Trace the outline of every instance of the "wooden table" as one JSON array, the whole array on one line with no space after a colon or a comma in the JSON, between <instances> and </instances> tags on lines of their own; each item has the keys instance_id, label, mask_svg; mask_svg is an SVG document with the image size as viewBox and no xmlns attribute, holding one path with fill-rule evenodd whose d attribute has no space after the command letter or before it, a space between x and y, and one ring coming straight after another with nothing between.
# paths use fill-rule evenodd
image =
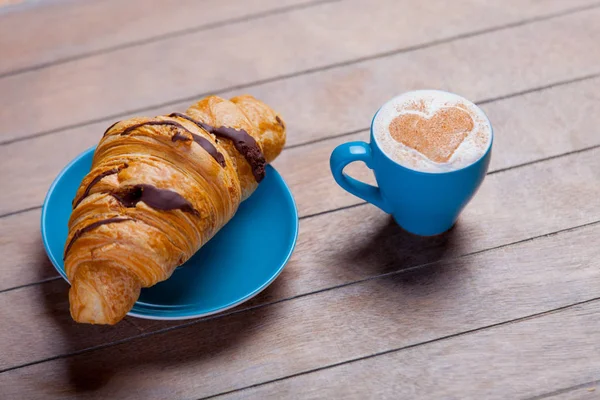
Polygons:
<instances>
[{"instance_id":1,"label":"wooden table","mask_svg":"<svg viewBox=\"0 0 600 400\"><path fill-rule=\"evenodd\" d=\"M184 1L109 0L27 2L0 10L0 399L70 398L138 399L258 398L589 399L600 398L600 298L600 2L588 0L428 0L324 0ZM45 256L39 235L40 205L53 178L70 159L97 142L105 128L116 120L135 115L154 115L179 110L210 92L226 96L250 92L280 111L288 123L288 145L275 164L293 190L301 216L299 241L291 262L273 285L255 299L225 313L198 321L162 322L129 318L115 327L76 325L68 315L67 286ZM349 140L367 140L369 120L379 105L400 92L425 87L453 90L479 103L492 120L496 134L492 164L483 187L450 232L434 238L412 237L393 224L388 215L341 190L330 176L327 159L334 146ZM353 164L350 173L373 182L371 172Z\"/></svg>"}]
</instances>

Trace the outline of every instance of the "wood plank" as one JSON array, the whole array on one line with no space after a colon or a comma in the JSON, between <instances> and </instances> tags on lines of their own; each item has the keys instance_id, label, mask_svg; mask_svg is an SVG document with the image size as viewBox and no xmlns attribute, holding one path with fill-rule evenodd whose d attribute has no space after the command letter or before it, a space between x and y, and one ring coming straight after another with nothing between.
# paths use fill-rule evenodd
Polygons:
<instances>
[{"instance_id":1,"label":"wood plank","mask_svg":"<svg viewBox=\"0 0 600 400\"><path fill-rule=\"evenodd\" d=\"M296 399L362 399L367 398L390 399L417 399L430 398L459 399L514 399L528 397L567 384L573 384L582 379L596 378L600 367L600 359L596 356L600 350L600 302L596 301L566 310L519 322L414 348L356 362L224 396L217 398L226 399L244 399L248 398L275 399L292 397ZM599 394L586 388L580 390L577 396L557 398L597 399Z\"/></svg>"},{"instance_id":2,"label":"wood plank","mask_svg":"<svg viewBox=\"0 0 600 400\"><path fill-rule=\"evenodd\" d=\"M0 292L18 286L25 285L58 276L56 271L45 254L41 239L40 226L40 217L41 211L37 209L25 213L2 218L0 225L0 254L2 258L0 265Z\"/></svg>"},{"instance_id":3,"label":"wood plank","mask_svg":"<svg viewBox=\"0 0 600 400\"><path fill-rule=\"evenodd\" d=\"M0 385L9 398L17 395L28 398L72 398L82 394L89 398L198 398L405 346L414 346L420 343L588 300L596 296L600 278L600 248L588 244L600 235L600 225L596 225L422 268L401 274L391 275L205 322L86 353L9 371L0 375ZM405 371L423 372L433 380L464 379L475 366L492 365L498 369L489 376L499 379L499 371L506 372L520 364L539 375L541 367L552 378L558 372L587 379L583 371L597 373L598 329L598 312L588 309L577 314L583 317L574 321L564 314L547 325L514 324L497 336L501 340L487 348L487 336L470 335L453 351L469 355L448 363L433 362L430 369L410 368ZM453 353L430 344L414 351L432 351L431 357L415 356L414 360L438 360L441 355ZM378 252L383 258L394 259L393 251L389 247ZM503 358L506 353L519 354L516 365L508 363L513 357ZM271 290L280 290L279 285L291 279L279 279ZM558 363L565 365L560 369L546 369ZM539 377L530 382L540 389ZM549 340L560 332L560 340ZM550 356L541 358L542 349ZM369 250L378 253L370 242ZM526 335L519 333L528 327Z\"/></svg>"},{"instance_id":4,"label":"wood plank","mask_svg":"<svg viewBox=\"0 0 600 400\"><path fill-rule=\"evenodd\" d=\"M479 30L552 14L575 7L572 2L557 1L547 2L512 0L496 7L476 0L463 0L450 3L440 0L421 4L410 1L386 0L376 8L368 0L349 0L250 21L81 60L0 80L0 93L12 93L0 98L3 139L15 138L101 118L112 119L111 115L128 114L128 110L196 98L199 94L329 65ZM504 93L545 82L573 77L574 71L583 74L598 72L595 53L590 51L600 39L600 27L596 24L600 11L595 9L567 16L473 38L409 54L405 53L373 61L373 70L365 69L368 64L360 63L319 74L300 109L281 108L287 115L298 114L305 121L315 121L343 111L349 98L359 97L372 104L371 91L382 84L388 89L378 93L374 104L379 105L393 93L416 87L429 86L456 89L471 98L498 92ZM298 96L283 86L279 95L285 98ZM378 21L378 29L371 29L371 21ZM496 91L488 89L491 80L495 82ZM376 109L367 107L361 110L370 114ZM316 93L329 95L317 101ZM321 102L329 103L327 108L320 109ZM352 110L363 105L352 103ZM262 94L259 88L249 91ZM593 4L582 0L577 4ZM444 59L443 63L432 61Z\"/></svg>"},{"instance_id":5,"label":"wood plank","mask_svg":"<svg viewBox=\"0 0 600 400\"><path fill-rule=\"evenodd\" d=\"M491 169L495 170L599 144L597 129L600 124L600 78L559 87L485 105L484 109L494 122L496 133ZM335 184L329 173L328 155L335 145L344 141L361 139L367 140L367 133L361 133L298 148L286 150L275 164L294 192L301 216L359 203L358 199L346 193ZM39 230L39 210L4 218L0 224L0 253L8 260L0 265L0 290L29 283L55 275L51 266L43 257L39 259L30 257L41 249ZM0 178L8 180L10 176L16 175L13 180L2 185L11 195L10 199L20 198L19 206L34 205L33 200L41 201L49 182L61 167L58 157L42 157L51 142L47 139L38 139L42 145L32 147L37 142L14 144L24 161L12 161L13 172ZM357 177L372 182L372 173L360 165L348 168ZM10 200L7 194L0 193L0 203ZM23 162L30 158L40 159L40 163ZM79 137L75 136L71 140L64 139L65 143L77 142ZM0 147L0 170L4 158ZM24 155L33 150L33 155ZM499 241L491 240L492 245Z\"/></svg>"},{"instance_id":6,"label":"wood plank","mask_svg":"<svg viewBox=\"0 0 600 400\"><path fill-rule=\"evenodd\" d=\"M142 389L142 394L146 390L150 392L150 397L158 397L162 398L166 397L195 396L201 395L205 393L205 389L210 390L221 390L220 387L231 386L231 382L237 383L238 377L246 372L248 376L240 380L254 382L258 379L263 379L262 372L266 372L263 376L279 376L281 372L285 373L307 367L305 365L323 365L323 363L329 362L327 357L342 359L348 354L352 357L356 357L354 351L366 353L370 348L364 345L358 341L366 338L381 342L385 345L395 345L394 340L398 340L397 337L390 340L385 336L389 334L393 335L398 331L396 326L390 327L384 324L389 323L384 314L390 306L393 307L396 302L392 302L386 303L382 300L382 296L375 297L374 302L375 306L371 303L365 304L363 308L351 315L355 319L342 319L341 325L333 327L327 326L325 330L326 342L321 347L317 347L315 351L319 353L315 359L311 358L313 355L309 350L304 358L300 357L299 365L294 365L295 353L300 351L301 348L311 348L313 343L318 338L310 337L316 329L329 323L331 326L331 321L337 321L338 311L345 314L348 304L338 305L341 303L329 300L337 293L342 293L342 298L339 302L359 302L374 291L383 291L387 288L395 291L406 286L406 279L411 285L413 280L417 281L417 286L425 286L430 285L430 281L437 279L439 274L436 269L432 274L429 274L424 277L417 273L407 275L402 281L400 286L393 284L384 285L383 289L376 285L367 287L364 291L353 292L349 294L343 289L336 290L330 292L331 297L320 298L310 303L302 303L298 307L279 308L279 305L275 306L276 310L274 314L268 312L264 313L260 310L256 310L251 318L247 315L243 317L239 315L227 317L224 330L217 320L206 323L209 324L207 330L192 327L186 329L186 333L182 334L169 333L164 336L170 339L169 344L165 347L160 339L154 338L143 339L142 343L136 339L133 346L130 346L131 343L125 344L117 349L113 349L103 350L97 353L91 354L102 354L94 356L89 360L86 357L87 355L78 356L73 359L63 360L58 360L51 363L54 367L58 366L56 374L64 373L66 375L55 378L54 372L43 369L40 379L31 379L30 373L30 369L27 369L25 375L17 374L17 387L16 391L6 393L10 398L13 395L21 397L21 393L18 393L19 388L23 388L26 384L34 386L28 386L28 390L44 390L48 388L57 396L61 397L65 394L64 387L60 387L66 383L67 394L80 396L84 390L93 397L102 397L105 395L111 395L121 397L122 393L118 391L121 386L128 386L119 380L126 380L132 378L132 384L124 389L129 389L129 393L134 393L133 388L137 380L144 381L145 386ZM15 309L10 311L7 318L2 318L9 321L9 326L13 326L17 327L19 332L23 331L28 332L25 339L17 335L13 331L0 333L0 338L6 335L7 340L0 340L4 342L8 349L7 351L1 350L0 354L3 354L2 361L5 353L9 359L20 359L27 360L31 354L52 356L56 354L55 352L65 352L76 351L83 348L99 344L107 343L107 341L116 340L133 335L137 332L132 326L128 326L122 333L119 329L111 331L107 334L100 330L96 331L94 330L84 331L79 329L68 320L68 316L66 312L66 304L64 301L58 305L53 298L61 296L63 300L66 288L64 282L53 282L50 286L50 290L42 288L36 294L27 288L7 293L5 308L10 309L15 304L20 304ZM560 178L557 182L540 179L535 175L542 175L548 172L545 168L538 169L532 180L527 181L521 176L510 181L510 186L503 187L502 191L495 192L493 196L501 197L506 195L506 187L510 187L511 190L521 184L530 185L534 187L531 191L537 193L532 197L536 198L548 192L538 193L537 185L549 186L546 190L550 190L562 182L564 188L558 198L552 198L549 204L542 203L542 210L538 210L539 200L534 200L531 204L527 196L525 202L528 204L522 205L519 204L520 208L514 209L509 209L511 214L506 213L503 218L498 218L491 221L495 229L495 223L502 227L501 234L505 234L509 232L508 228L514 229L514 222L515 215L521 215L526 212L528 216L533 212L534 220L543 216L553 215L556 210L562 211L571 207L571 212L577 213L574 219L572 215L561 216L558 221L550 221L548 225L542 224L542 227L553 226L563 224L570 217L569 223L579 220L583 220L589 217L596 217L597 213L596 206L582 203L585 202L594 203L594 197L590 194L594 189L593 185L590 189L589 181L597 181L599 175L595 172L599 169L597 164L593 160L598 158L598 152L588 152L574 156L579 162L584 163L583 172L580 172L576 163L567 165L567 171L577 170L576 176L574 185L569 178ZM567 270L568 281L565 283L564 278L561 274L563 271L563 264L559 268L555 265L551 267L553 276L550 283L546 280L542 281L543 286L537 287L533 292L534 297L537 294L542 299L537 299L532 303L530 302L525 306L541 308L547 305L544 301L550 295L542 291L548 290L548 287L558 287L556 291L560 292L558 301L566 301L573 298L571 291L578 292L582 290L583 293L577 293L577 295L593 294L592 286L597 288L598 279L595 274L590 281L582 285L579 280L585 279L589 279L589 275L583 277L576 274L575 283L570 280L573 274L568 275L570 270ZM481 307L484 310L480 312L493 314L492 318L500 318L505 317L504 311L516 313L524 312L525 308L517 307L517 311L511 310L502 310L498 313L494 307L512 307L511 301L519 300L527 296L523 288L516 289L517 294L515 298L503 298L504 294L500 295L496 293L505 289L503 284L494 284L493 288L487 288L477 295L493 297L500 304L491 306L488 305L480 306L481 299L477 300L467 296L466 309L458 313L458 318L467 321L466 324L473 324L481 321L479 312ZM478 226L475 231L469 230L472 228L467 228L468 233L462 238L457 241L453 239L435 243L431 247L431 243L422 247L424 251L420 252L426 260L430 259L433 260L453 254L451 250L444 250L438 253L435 252L440 249L457 248L462 249L463 242L473 242L480 244L486 240L487 236L483 235L483 240L476 234L484 228L491 229L487 227ZM388 270L399 263L394 257L390 262L389 254L395 255L398 247L391 243L390 248L383 249L383 253L387 252L388 256L379 257L382 255L372 256L369 254L365 256L364 253L373 248L373 242L370 241L361 248L362 253L358 252L355 255L359 263L363 262L367 265L367 276L372 276L373 271L377 273L382 270ZM456 297L459 303L456 307L466 306L463 303L463 295L460 289L464 289L463 284L468 288L476 287L479 291L479 271L473 273L474 265L469 265L467 269L469 276L475 275L475 279L471 280L461 277L457 278L453 277L447 278L446 285L441 285L434 289L438 292L449 293L453 294L460 293ZM502 259L503 265L501 270L495 269L496 275L508 274L514 272L507 269L514 267L513 256L519 258L516 264L517 268L520 266L526 269L531 261L530 257L532 253L537 255L538 250L545 256L548 251L547 247L540 248L535 247L530 249L525 253L524 251L515 256L512 252L508 254ZM346 353L342 350L333 348L339 344L333 342L334 337L329 334L336 334L343 330L355 329L354 323L356 322L368 324L374 322L374 328L364 327L359 328L355 334L348 333L343 338L346 342L342 341L341 346L356 348ZM412 311L422 307L422 301L426 302L425 313L429 312L431 314L432 303L441 303L439 295L436 302L435 297L423 299L420 292L416 292L421 288L417 288L409 290L411 296L419 298L412 302ZM273 299L282 298L278 296L287 296L287 285L281 289L277 286L268 292L254 304L260 304ZM581 204L577 202L573 203L572 199L566 200L565 192L571 190L578 194L579 188L583 186L582 180L586 180L588 184ZM400 263L402 267L409 264L415 260L420 261L421 259L417 257L412 259L415 248L414 243L411 247L403 248ZM134 362L130 361L143 351L144 344L156 350L151 350L147 357L141 357L139 361L143 364L141 369L150 372L146 378L142 372L135 371L139 366ZM381 214L369 207L360 207L355 209L345 211L346 214L344 218L350 221L355 219L358 211L365 209L370 209L383 219L385 217ZM579 247L570 246L574 240L573 238L570 242L555 241L553 249L554 253L550 252L550 256L557 253L561 247L566 245L569 250L578 251ZM598 265L596 261L589 261L598 259L597 253L592 254L588 253L584 262L586 268L597 270ZM230 342L234 342L236 346L241 346L241 342L248 346L253 347L258 337L257 344L259 350L247 349L243 349L241 353L236 349L232 348L227 348ZM405 314L393 314L391 320L403 323L407 323L412 313L408 312ZM516 202L517 195L522 195L530 192L524 190L518 191L510 201L505 203L502 201L495 203L503 207L510 206ZM439 332L445 329L460 327L461 325L460 321L455 325L447 321L443 321L441 329L436 330L437 326L433 328L433 333ZM313 270L318 281L323 274L323 270L327 270L327 274L336 274L340 271L335 271L331 272L328 265L321 265L321 271ZM328 315L319 315L313 319L310 316L312 310L312 315L318 314L322 310L323 304L333 307L333 311L329 310L324 313ZM509 235L520 235L529 230L528 223L526 221L524 230L520 225L514 234L511 230ZM583 240L589 242L593 240L593 237L597 236L597 231L594 231L595 236L592 233L577 237L578 240ZM348 247L344 247L336 254L331 253L331 247L327 250L334 259L338 260L341 253L346 254ZM537 280L540 276L549 272L541 266L535 270ZM157 391L156 382L164 379L172 379L167 385L161 386ZM581 352L578 350L574 356L568 360L575 363L581 360ZM539 377L543 376L539 370L543 369L541 363L537 364L533 361L528 365L539 368L536 371ZM574 378L577 374L574 372L580 373L582 369L570 369L567 373L569 377ZM280 323L290 325L290 327L286 327L284 334L280 336L278 331ZM361 317L372 311L374 308L378 316L370 319ZM399 239L403 244L407 240L406 237L398 236L397 231L391 231L391 235ZM456 265L455 261L444 262L442 267L450 266L453 270ZM488 206L487 204L482 208L487 211L486 214L496 211L494 207ZM338 262L338 268L348 268L349 260L343 259L344 265ZM279 344L281 339L283 342L281 348L266 348L273 343ZM481 358L468 364L471 368L477 365L481 366ZM590 349L588 345L584 350L591 354L596 354L598 349L594 348ZM333 235L332 240L338 232L326 229L322 231L328 234ZM144 326L146 330L158 329L162 326L159 324L148 327ZM595 364L588 368L589 364L585 364L583 368L593 369L597 372L597 365ZM465 313L472 308L478 309L475 315ZM376 237L382 237L387 241L388 233L384 232L382 236L377 236L378 232L374 232ZM8 378L4 378L0 376L0 382L12 383ZM566 262L568 254L560 255L563 257L557 261ZM478 261L478 265L487 264L487 259L482 259ZM296 276L292 275L292 277L285 278L286 282L295 280ZM456 311L450 307L443 310L456 314ZM529 284L529 280L533 281L533 271L531 276L525 281L525 285ZM241 366L231 366L230 363L237 363L241 358ZM125 347L124 354L119 353L115 358L114 354ZM201 338L210 335L217 338L206 340ZM372 262L379 263L379 268L374 270ZM408 335L399 340L411 340L412 336ZM382 231L385 231L386 225L382 223L379 227ZM539 354L539 349L535 348L530 354ZM563 355L558 353L551 353L551 355L557 358ZM250 332L236 333L249 327ZM537 144L540 136L536 136L532 141ZM488 282L492 279L486 275L483 282ZM515 248L511 247L507 249L497 250L508 252ZM495 176L501 176L513 173L509 171ZM380 302L385 303L386 307L378 308ZM551 148L557 150L563 149L558 145ZM478 224L482 221L480 215L475 222ZM391 300L403 300L405 297L397 297ZM223 377L219 376L222 369L226 372ZM307 232L313 235L318 228ZM163 351L167 352L166 361L161 357L164 357ZM304 326L291 326L297 323L306 325ZM431 327L423 323L421 325L427 329ZM350 264L350 269L356 269L354 264ZM588 229L596 228L596 226L585 228L584 233ZM258 320L255 322L249 320L253 317ZM43 317L38 317L38 313L43 313ZM206 387L201 386L206 382L209 382ZM516 285L514 279L509 283ZM554 173L554 167L552 167L550 173ZM33 318L29 321L25 321L25 318ZM320 353L329 353L323 357ZM313 281L309 281L309 285L313 285ZM489 295L488 289L494 293ZM463 219L457 230L462 226ZM120 365L114 366L113 361ZM95 378L89 380L90 375ZM309 221L317 220L317 218L308 220ZM46 308L42 311L41 305ZM500 357L494 354L497 360ZM474 358L478 353L473 353ZM579 376L575 381L580 381ZM433 392L440 388L432 389ZM543 145L541 149L547 149ZM345 242L346 246L351 242ZM307 299L315 296L310 296L304 299ZM29 333L32 329L35 333ZM358 269L363 268L361 264ZM302 298L297 301L304 301ZM492 347L495 350L499 347ZM586 141L589 136L585 136ZM593 157L591 162L589 157ZM542 261L546 260L542 256ZM498 275L493 278L498 279ZM534 302L539 300L539 304ZM0 387L5 387L1 383ZM535 393L540 393L540 391L535 391ZM522 198L518 201L524 201ZM380 220L388 223L386 220ZM448 285L448 279L451 283ZM197 345L200 340L200 346ZM16 370L11 373L17 373ZM36 393L31 395L35 397ZM578 262L579 258L574 261ZM302 314L301 318L297 317ZM550 342L551 345L556 343ZM526 170L530 170L529 166ZM562 251L566 248L562 247ZM562 280L558 280L559 276ZM303 313L307 313L306 317ZM199 363L197 359L201 359ZM108 368L104 367L108 364ZM35 369L37 366L31 367ZM149 382L145 380L149 378ZM371 270L368 269L371 265ZM19 316L18 312L22 313ZM180 344L177 347L176 343ZM40 367L46 364L41 364ZM46 367L51 369L51 366ZM357 244L355 242L350 244ZM432 255L430 251L435 254ZM304 307L306 304L310 305ZM426 317L421 316L422 319ZM270 319L271 321L264 321ZM192 350L190 355L190 348ZM571 380L569 384L573 383ZM259 326L253 325L254 323ZM595 325L594 329L597 330ZM515 294L513 290L512 294ZM263 327L266 332L263 331Z\"/></svg>"},{"instance_id":7,"label":"wood plank","mask_svg":"<svg viewBox=\"0 0 600 400\"><path fill-rule=\"evenodd\" d=\"M103 1L56 1L38 2L34 5L24 6L0 14L0 48L3 56L0 65L0 76L72 59L137 43L157 40L175 35L180 35L216 25L230 23L236 20L271 12L289 9L288 7L315 3L304 0L257 0L250 2L245 2L242 8L240 1L205 0L201 2L193 0L130 0L126 2L119 0L107 0Z\"/></svg>"},{"instance_id":8,"label":"wood plank","mask_svg":"<svg viewBox=\"0 0 600 400\"><path fill-rule=\"evenodd\" d=\"M294 255L275 286L258 299L241 307L249 307L313 292L428 263L444 260L573 227L600 221L600 205L597 201L597 188L588 183L600 180L600 149L595 150L489 176L472 206L467 209L456 227L446 234L430 239L411 236L393 224L388 216L371 206L364 206L319 216L301 221L299 240ZM60 334L60 324L73 325L70 321L54 321L51 316L44 318L28 318L39 311L38 294L45 285L36 285L0 294L0 319L18 320L22 331L35 330L46 332L45 339L36 337L34 342L21 341L21 351L12 358L4 359L4 368L58 355L67 345L73 351L85 348L85 344L80 344ZM537 248L530 248L525 261L515 258L504 259L502 268L509 268L508 275L521 262L531 262L533 254L538 254ZM174 325L172 323L134 321L135 325L148 332ZM567 257L578 259L579 247L564 247L560 251ZM0 354L4 353L2 335L13 336L12 329L0 334ZM496 269L498 284L503 281L502 269ZM96 336L96 345L108 343L102 336ZM512 254L512 247L499 252L509 258ZM68 316L68 304L62 303L63 314ZM546 253L542 253L541 268L545 268ZM67 288L65 284L62 296L67 299ZM558 286L552 289L553 293L564 289ZM565 291L576 290L566 286ZM591 251L600 252L600 248Z\"/></svg>"},{"instance_id":9,"label":"wood plank","mask_svg":"<svg viewBox=\"0 0 600 400\"><path fill-rule=\"evenodd\" d=\"M577 35L575 23L579 16L572 16L559 20L567 26L561 27L557 20L537 24L538 29L527 31L528 27L523 27L502 33L513 35L497 42L500 48L489 46L489 38L471 38L478 43L465 44L465 48L478 52L483 57L474 59L456 54L455 66L462 63L463 67L446 71L440 70L438 64L420 63L422 70L428 70L430 79L438 80L451 79L473 99L482 100L486 96L506 95L510 93L507 81L515 82L520 80L513 78L521 68L521 58L509 56L519 48L525 53L536 53L539 47L557 45L555 35L563 31L573 31L573 40L584 42L589 39ZM82 150L96 143L106 124L99 123L31 140L0 147L0 170L10 169L12 174L0 176L0 182L5 189L0 194L0 214L40 204L44 194L52 179L67 162ZM290 108L285 117L297 121L289 124L289 143L315 137L311 130L319 132L320 138L351 128L362 128L370 119L374 108L366 104L343 108L348 110L343 113L332 109L326 114L304 114L303 110L310 106L310 102L297 103L295 99L315 92L327 95L315 81L310 85L309 78L322 82L327 76L333 83L332 71L325 71L318 74L287 80L278 84L285 85L294 80L295 96L281 85L278 91L274 86L269 93L289 93L287 97L278 99L264 93L269 103L286 110L289 104L295 107L295 111ZM571 75L573 66L565 62L554 62L542 56L531 64L531 69L549 71L546 75L555 78ZM402 88L401 79L408 83L411 75L396 74L399 78L389 86L383 78L364 87L372 87L375 94L370 101L384 102L390 87ZM369 62L362 66L352 66L341 68L347 73L361 69L374 79L380 75L382 64L393 58L405 57L407 63L415 53ZM579 143L581 135L593 135L595 131L585 124L588 119L595 120L598 113L594 112L586 116L575 109L577 119L572 122L586 129L568 129L569 135L575 135L573 144ZM550 129L566 126L569 114L563 113L552 105L548 105L547 110L540 115L561 115L558 125L554 126L543 118L535 119L535 113L526 120ZM456 44L448 44L440 47L423 50L431 58L455 53ZM580 85L590 98L585 97L580 100L587 110L596 111L598 94L584 88L589 82ZM544 74L540 73L537 78L528 77L532 82L522 81L513 89L517 91L530 88L535 84L547 84L552 81L538 78ZM511 108L499 111L498 117L490 115L494 124L512 120ZM493 73L485 70L487 63L496 56L504 60L505 68L498 62L498 70ZM319 143L320 155L321 165L326 165L327 153L334 146L327 148ZM542 136L528 135L537 147L544 142L545 133L540 129ZM485 73L466 76L461 70L469 66L474 70L479 69ZM47 149L53 147L60 143L61 151L49 154ZM361 122L351 115L364 113ZM501 126L496 129L498 139L503 134ZM276 165L283 168L287 162L278 161ZM507 130L521 127L507 124ZM12 199L16 197L22 199L17 205ZM328 184L333 182L327 173ZM526 136L519 132L519 140ZM349 125L346 121L356 121ZM338 129L333 124L342 125ZM515 155L520 152L511 150ZM358 103L360 97L353 100ZM327 107L321 101L320 106ZM367 137L366 133L358 136ZM596 80L592 85L598 86Z\"/></svg>"},{"instance_id":10,"label":"wood plank","mask_svg":"<svg viewBox=\"0 0 600 400\"><path fill-rule=\"evenodd\" d=\"M0 368L4 368L13 359L27 359L33 354L55 354L66 353L74 350L93 346L99 343L99 339L105 343L137 335L141 332L135 326L127 321L115 327L96 325L84 325L74 323L70 317L67 292L69 286L64 280L57 280L46 284L36 286L34 290L17 290L3 294L16 303L4 303L5 307L14 309L0 312L3 324L10 329L2 329L0 335L2 342L2 348L0 360ZM20 315L13 310L27 308L28 315ZM68 340L52 340L60 338L68 338Z\"/></svg>"}]
</instances>

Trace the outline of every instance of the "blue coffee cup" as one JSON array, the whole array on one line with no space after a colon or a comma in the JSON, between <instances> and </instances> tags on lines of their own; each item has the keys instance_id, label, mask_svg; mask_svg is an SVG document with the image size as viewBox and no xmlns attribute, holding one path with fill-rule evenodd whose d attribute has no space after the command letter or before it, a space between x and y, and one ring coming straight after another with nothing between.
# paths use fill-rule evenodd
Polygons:
<instances>
[{"instance_id":1,"label":"blue coffee cup","mask_svg":"<svg viewBox=\"0 0 600 400\"><path fill-rule=\"evenodd\" d=\"M487 172L491 156L493 133L490 122L483 112L477 108L489 126L490 136L489 145L480 158L463 168L440 172L423 172L406 167L391 159L380 147L375 137L373 127L378 113L376 113L371 124L370 143L359 141L344 143L335 148L330 157L330 165L333 176L338 184L348 192L378 207L392 216L403 229L416 235L429 236L440 234L450 229L455 223L460 213L478 190ZM363 161L374 173L378 186L373 186L357 180L343 172L345 166L354 161Z\"/></svg>"}]
</instances>

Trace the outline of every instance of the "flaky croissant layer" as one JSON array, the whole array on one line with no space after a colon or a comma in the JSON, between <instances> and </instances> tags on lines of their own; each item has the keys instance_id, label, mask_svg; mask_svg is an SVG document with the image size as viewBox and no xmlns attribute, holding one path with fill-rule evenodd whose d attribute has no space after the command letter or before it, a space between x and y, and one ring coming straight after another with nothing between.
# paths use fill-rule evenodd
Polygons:
<instances>
[{"instance_id":1,"label":"flaky croissant layer","mask_svg":"<svg viewBox=\"0 0 600 400\"><path fill-rule=\"evenodd\" d=\"M271 162L279 155L285 143L285 126L281 117L265 104L250 96L241 96L226 100L213 95L194 104L183 114L178 113L152 118L134 118L116 123L107 129L95 152L91 170L83 180L75 196L65 251L65 269L71 285L69 296L72 318L79 322L98 324L115 324L129 312L139 297L141 288L151 286L170 277L176 267L184 263L231 219L242 201L249 197L264 177L266 164Z\"/></svg>"}]
</instances>

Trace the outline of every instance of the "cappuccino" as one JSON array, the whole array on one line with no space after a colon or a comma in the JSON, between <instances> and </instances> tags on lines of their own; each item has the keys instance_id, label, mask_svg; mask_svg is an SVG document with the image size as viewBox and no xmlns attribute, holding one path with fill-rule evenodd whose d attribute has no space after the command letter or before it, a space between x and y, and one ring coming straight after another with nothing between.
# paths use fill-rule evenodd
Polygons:
<instances>
[{"instance_id":1,"label":"cappuccino","mask_svg":"<svg viewBox=\"0 0 600 400\"><path fill-rule=\"evenodd\" d=\"M457 95L446 92L433 90L422 90L405 93L387 102L378 112L373 121L373 135L381 150L390 158L401 165L414 170L433 173L447 172L460 169L472 164L478 160L487 152L492 140L492 128L484 112L471 102Z\"/></svg>"}]
</instances>

